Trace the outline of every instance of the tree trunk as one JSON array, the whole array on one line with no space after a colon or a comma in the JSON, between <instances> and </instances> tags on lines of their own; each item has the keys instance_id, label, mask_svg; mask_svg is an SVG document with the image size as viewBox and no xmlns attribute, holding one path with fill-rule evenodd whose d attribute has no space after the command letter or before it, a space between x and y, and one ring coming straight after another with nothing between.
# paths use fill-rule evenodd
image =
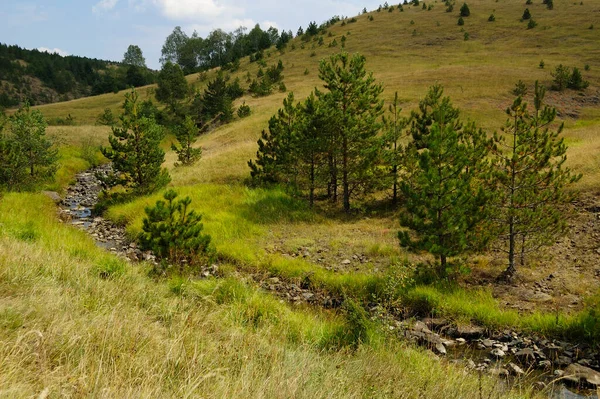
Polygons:
<instances>
[{"instance_id":1,"label":"tree trunk","mask_svg":"<svg viewBox=\"0 0 600 399\"><path fill-rule=\"evenodd\" d=\"M343 155L343 174L342 178L343 190L343 206L346 213L350 213L350 198L348 176L348 149L347 151L348 145L347 140L345 137L343 140L343 149L342 147Z\"/></svg>"},{"instance_id":2,"label":"tree trunk","mask_svg":"<svg viewBox=\"0 0 600 399\"><path fill-rule=\"evenodd\" d=\"M314 157L311 161L310 172L309 201L310 207L312 208L314 204L314 200L315 182L315 164Z\"/></svg>"}]
</instances>

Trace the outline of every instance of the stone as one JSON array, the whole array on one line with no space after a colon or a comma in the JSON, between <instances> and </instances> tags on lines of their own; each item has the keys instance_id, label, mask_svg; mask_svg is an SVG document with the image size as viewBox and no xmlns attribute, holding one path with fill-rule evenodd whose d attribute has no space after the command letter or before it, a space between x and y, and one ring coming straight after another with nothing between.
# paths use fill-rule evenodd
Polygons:
<instances>
[{"instance_id":1,"label":"stone","mask_svg":"<svg viewBox=\"0 0 600 399\"><path fill-rule=\"evenodd\" d=\"M342 261L341 264L343 265L347 265L351 264L351 261L348 259L346 259Z\"/></svg>"},{"instance_id":2,"label":"stone","mask_svg":"<svg viewBox=\"0 0 600 399\"><path fill-rule=\"evenodd\" d=\"M567 366L572 364L572 360L570 357L564 356L559 356L554 362L557 366L562 367Z\"/></svg>"},{"instance_id":3,"label":"stone","mask_svg":"<svg viewBox=\"0 0 600 399\"><path fill-rule=\"evenodd\" d=\"M308 301L312 299L315 295L313 293L309 292L306 292L302 294L303 298Z\"/></svg>"},{"instance_id":4,"label":"stone","mask_svg":"<svg viewBox=\"0 0 600 399\"><path fill-rule=\"evenodd\" d=\"M487 372L492 375L497 377L501 377L506 378L509 376L509 372L507 369L503 368L492 368Z\"/></svg>"},{"instance_id":5,"label":"stone","mask_svg":"<svg viewBox=\"0 0 600 399\"><path fill-rule=\"evenodd\" d=\"M459 325L456 329L456 336L462 338L469 339L473 339L478 338L482 336L484 332L484 328L478 326L468 325Z\"/></svg>"},{"instance_id":6,"label":"stone","mask_svg":"<svg viewBox=\"0 0 600 399\"><path fill-rule=\"evenodd\" d=\"M489 348L493 346L495 342L489 339L485 339L481 342L485 347Z\"/></svg>"},{"instance_id":7,"label":"stone","mask_svg":"<svg viewBox=\"0 0 600 399\"><path fill-rule=\"evenodd\" d=\"M495 348L489 353L494 357L500 359L505 357L506 355L506 353L500 349L499 348Z\"/></svg>"},{"instance_id":8,"label":"stone","mask_svg":"<svg viewBox=\"0 0 600 399\"><path fill-rule=\"evenodd\" d=\"M531 301L539 303L543 303L551 301L554 298L548 294L541 292L536 292L538 293L534 293L529 299Z\"/></svg>"},{"instance_id":9,"label":"stone","mask_svg":"<svg viewBox=\"0 0 600 399\"><path fill-rule=\"evenodd\" d=\"M538 368L544 369L548 369L552 367L552 362L548 360L543 360L538 363Z\"/></svg>"},{"instance_id":10,"label":"stone","mask_svg":"<svg viewBox=\"0 0 600 399\"><path fill-rule=\"evenodd\" d=\"M563 379L566 381L571 382L575 384L579 384L582 382L586 383L591 386L596 387L600 387L600 373L590 368L577 364L571 364L564 370Z\"/></svg>"},{"instance_id":11,"label":"stone","mask_svg":"<svg viewBox=\"0 0 600 399\"><path fill-rule=\"evenodd\" d=\"M508 369L512 375L519 376L524 375L525 373L522 368L512 362L507 365Z\"/></svg>"},{"instance_id":12,"label":"stone","mask_svg":"<svg viewBox=\"0 0 600 399\"><path fill-rule=\"evenodd\" d=\"M515 356L520 362L525 363L529 363L535 360L535 356L534 351L530 348L525 348L520 350L515 353Z\"/></svg>"},{"instance_id":13,"label":"stone","mask_svg":"<svg viewBox=\"0 0 600 399\"><path fill-rule=\"evenodd\" d=\"M62 201L62 199L58 193L53 191L42 191L42 194L46 195L48 197L53 200L56 204L60 204Z\"/></svg>"}]
</instances>

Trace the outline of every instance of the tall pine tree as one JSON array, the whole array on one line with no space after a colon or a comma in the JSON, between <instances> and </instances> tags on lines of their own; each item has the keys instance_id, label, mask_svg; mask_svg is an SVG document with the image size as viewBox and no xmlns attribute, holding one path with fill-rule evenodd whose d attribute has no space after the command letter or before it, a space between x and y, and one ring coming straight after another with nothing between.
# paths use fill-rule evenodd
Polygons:
<instances>
[{"instance_id":1,"label":"tall pine tree","mask_svg":"<svg viewBox=\"0 0 600 399\"><path fill-rule=\"evenodd\" d=\"M400 142L404 134L404 129L408 121L399 115L402 110L399 106L398 92L395 92L394 99L388 108L389 116L384 118L384 124L386 128L386 132L384 136L384 142L386 149L384 153L385 161L390 168L390 176L392 183L392 202L395 206L398 202L400 169L402 161L403 148Z\"/></svg>"},{"instance_id":2,"label":"tall pine tree","mask_svg":"<svg viewBox=\"0 0 600 399\"><path fill-rule=\"evenodd\" d=\"M494 176L497 183L495 193L497 212L495 212L500 238L504 245L500 247L508 256L508 265L503 277L510 278L516 273L516 257L520 255L520 264L524 264L526 254L544 245L549 245L566 232L567 228L565 206L572 198L572 194L565 190L567 186L577 181L582 176L572 174L569 168L565 167L567 147L560 135L563 125L551 130L552 125L556 117L556 109L542 105L546 89L536 82L534 97L534 113L530 114L527 109L527 105L520 96L515 99L511 107L506 110L509 118L503 130L504 135L495 137L496 143L493 153L495 160Z\"/></svg>"},{"instance_id":3,"label":"tall pine tree","mask_svg":"<svg viewBox=\"0 0 600 399\"><path fill-rule=\"evenodd\" d=\"M489 172L489 163L486 159L489 151L490 143L484 132L473 124L464 125L458 120L459 110L452 107L449 98L442 98L443 90L440 86L433 86L420 105L421 113L415 120L410 130L413 140L405 149L407 175L401 184L401 190L405 198L405 208L401 216L401 224L412 230L412 234L406 231L399 232L401 245L412 250L424 250L439 257L441 273L446 273L448 258L478 249L485 243L487 236L480 224L486 217L486 207L489 197L481 183Z\"/></svg>"},{"instance_id":4,"label":"tall pine tree","mask_svg":"<svg viewBox=\"0 0 600 399\"><path fill-rule=\"evenodd\" d=\"M350 56L346 51L332 56L328 60L322 60L319 67L319 76L324 82L325 92L317 92L318 98L323 104L327 117L331 120L330 143L336 142L330 149L336 153L330 154L331 184L336 191L339 177L342 189L344 211L349 212L351 207L351 198L373 191L377 185L379 178L378 164L381 153L381 144L377 136L382 126L380 119L383 112L383 101L379 98L383 90L381 85L375 83L372 73L367 73L365 69L365 57L358 54Z\"/></svg>"},{"instance_id":5,"label":"tall pine tree","mask_svg":"<svg viewBox=\"0 0 600 399\"><path fill-rule=\"evenodd\" d=\"M182 125L177 127L174 132L178 142L179 142L179 147L174 144L170 147L177 153L179 162L174 165L176 166L188 166L192 165L199 160L202 154L202 148L194 148L193 145L196 141L200 131L193 119L188 115L187 115Z\"/></svg>"}]
</instances>

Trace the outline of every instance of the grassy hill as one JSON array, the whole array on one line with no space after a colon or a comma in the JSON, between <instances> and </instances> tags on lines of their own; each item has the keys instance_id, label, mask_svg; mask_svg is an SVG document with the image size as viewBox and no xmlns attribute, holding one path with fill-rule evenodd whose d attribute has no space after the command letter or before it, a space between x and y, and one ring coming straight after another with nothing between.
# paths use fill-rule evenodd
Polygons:
<instances>
[{"instance_id":1,"label":"grassy hill","mask_svg":"<svg viewBox=\"0 0 600 399\"><path fill-rule=\"evenodd\" d=\"M284 303L257 288L250 275L275 276L298 284L308 276L315 289L347 294L366 301L386 290L398 289L406 272L402 266L429 259L400 250L395 236L399 226L395 213L368 210L353 218L309 209L303 201L292 199L280 190L250 189L242 183L249 173L246 162L255 155L258 137L287 94L279 93L257 99L248 95L236 102L251 105L251 116L217 128L199 139L204 155L195 167L174 168L175 154L168 152L166 162L178 193L190 196L216 246L224 279L186 279L154 280L147 277L147 265L130 265L97 248L85 234L58 222L51 201L38 194L7 194L0 203L0 341L0 391L17 398L35 395L133 397L400 397L465 398L486 397L498 381L484 378L480 389L476 376L402 343L376 327L369 326L369 339L357 348L336 346L336 332L353 328L344 311L327 311ZM339 51L343 35L346 39L346 51L363 53L376 79L384 84L387 102L398 92L407 116L433 83L440 83L463 113L489 131L499 130L505 120L504 109L512 103L514 83L522 79L531 90L536 79L550 87L554 68L560 64L579 67L591 86L584 91L548 92L548 103L557 107L566 125L564 134L569 145L569 164L584 175L577 188L591 195L600 191L600 49L597 45L597 31L600 27L600 7L589 0L581 4L557 2L551 11L538 1L528 6L538 26L531 30L520 19L526 6L512 1L469 1L471 15L458 27L458 7L450 14L440 1L430 10L404 5L404 11L375 11L332 26L319 38L306 42L296 37L282 54L273 48L265 54L268 66L283 60L286 87L300 100L321 84L317 72L319 60ZM569 295L591 298L600 285L593 275L596 263L561 264L553 251L538 253L523 272L523 282L530 285L554 271L565 293L529 312L520 312L497 298L485 279L481 285L466 277L458 286L418 286L402 293L400 306L419 305L459 323L478 323L490 328L509 328L557 336L583 336L590 314L582 301L570 308ZM47 130L63 144L57 189L61 189L77 171L87 167L84 148L105 142L110 129L92 124L105 107L117 112L123 100L122 92L38 107L49 120L73 115L78 126L52 126ZM139 232L144 208L160 198L158 194L110 208L106 216L125 225L132 236ZM469 260L468 266L494 274L503 266L502 261L490 256ZM232 77L255 76L259 66L245 59ZM518 386L510 392L499 390L492 397L528 397L533 394ZM207 80L191 74L187 79L201 89ZM153 95L151 86L139 90L143 99ZM368 258L368 262L356 262L354 256ZM496 21L487 22L493 12Z\"/></svg>"}]
</instances>

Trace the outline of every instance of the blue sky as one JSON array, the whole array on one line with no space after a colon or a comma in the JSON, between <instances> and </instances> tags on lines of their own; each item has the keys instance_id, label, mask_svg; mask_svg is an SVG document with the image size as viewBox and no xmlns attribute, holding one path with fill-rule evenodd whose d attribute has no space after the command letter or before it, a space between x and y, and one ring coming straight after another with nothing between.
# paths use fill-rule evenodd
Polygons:
<instances>
[{"instance_id":1,"label":"blue sky","mask_svg":"<svg viewBox=\"0 0 600 399\"><path fill-rule=\"evenodd\" d=\"M165 39L175 26L180 26L190 35L195 29L203 38L212 30L218 28L231 32L241 25L251 29L257 22L265 29L270 25L296 33L299 26L305 27L311 21L322 22L334 15L352 16L358 14L363 7L371 10L377 7L381 2L370 0L299 0L290 2L273 0L256 1L242 0L64 0L57 1L40 0L0 0L0 42L28 48L46 49L54 52L120 61L129 44L135 44L141 47L149 67L159 69L160 50Z\"/></svg>"}]
</instances>

